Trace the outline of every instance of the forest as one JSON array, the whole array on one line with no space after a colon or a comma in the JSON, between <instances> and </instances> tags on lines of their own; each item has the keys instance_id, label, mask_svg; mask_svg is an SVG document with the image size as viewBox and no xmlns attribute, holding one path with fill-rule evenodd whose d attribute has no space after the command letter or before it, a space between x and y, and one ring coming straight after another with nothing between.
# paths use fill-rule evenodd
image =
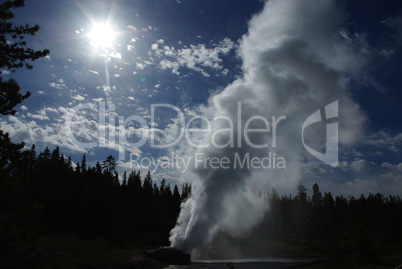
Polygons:
<instances>
[{"instance_id":1,"label":"forest","mask_svg":"<svg viewBox=\"0 0 402 269\"><path fill-rule=\"evenodd\" d=\"M266 213L264 221L259 228L268 236L276 238L298 238L302 244L318 253L324 253L330 263L340 263L344 257L350 258L356 263L371 263L400 249L400 244L402 237L402 202L400 197L391 195L386 197L379 193L370 193L367 197L362 194L358 199L353 196L345 197L338 195L334 197L330 192L321 193L317 184L312 185L312 195L308 197L305 186L299 182L297 196L278 196L274 190L270 195L270 210Z\"/></svg>"},{"instance_id":2,"label":"forest","mask_svg":"<svg viewBox=\"0 0 402 269\"><path fill-rule=\"evenodd\" d=\"M3 140L1 151L2 161L0 192L1 217L0 230L1 254L1 264L11 264L15 261L27 261L35 255L35 240L45 235L57 235L74 234L85 240L102 237L115 244L123 246L127 245L139 247L148 246L169 246L169 232L174 226L180 210L180 204L191 195L191 185L187 184L172 187L163 179L153 179L150 171L143 177L138 170L124 173L120 180L116 168L116 160L110 155L103 163L97 162L93 168L86 165L86 156L73 166L71 159L61 154L58 147L52 150L46 149L37 155L34 144L30 150L21 150L22 144L15 144ZM300 181L297 196L278 196L274 189L271 193L258 193L265 197L269 207L261 224L254 228L251 237L285 240L290 238L299 244L324 255L328 259L336 263L343 257L352 257L357 262L371 262L398 249L402 236L402 200L398 195L385 197L380 193L357 197L334 196L329 192L321 193L317 184L312 185L312 196L308 195L304 186Z\"/></svg>"}]
</instances>

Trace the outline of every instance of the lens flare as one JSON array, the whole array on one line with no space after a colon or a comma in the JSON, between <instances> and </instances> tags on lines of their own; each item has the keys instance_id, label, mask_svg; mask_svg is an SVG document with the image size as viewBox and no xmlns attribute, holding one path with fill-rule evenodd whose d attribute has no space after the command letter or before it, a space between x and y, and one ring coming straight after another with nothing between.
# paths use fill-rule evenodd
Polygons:
<instances>
[{"instance_id":1,"label":"lens flare","mask_svg":"<svg viewBox=\"0 0 402 269\"><path fill-rule=\"evenodd\" d=\"M107 23L96 23L94 24L93 24L92 28L89 34L90 41L92 45L96 48L107 48L112 46L114 39L116 34L112 27Z\"/></svg>"}]
</instances>

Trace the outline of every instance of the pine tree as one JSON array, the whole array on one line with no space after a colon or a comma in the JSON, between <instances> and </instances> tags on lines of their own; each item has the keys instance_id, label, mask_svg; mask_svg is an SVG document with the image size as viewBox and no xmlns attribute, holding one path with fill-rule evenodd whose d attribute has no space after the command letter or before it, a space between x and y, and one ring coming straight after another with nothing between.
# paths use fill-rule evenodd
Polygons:
<instances>
[{"instance_id":1,"label":"pine tree","mask_svg":"<svg viewBox=\"0 0 402 269\"><path fill-rule=\"evenodd\" d=\"M67 166L69 170L72 170L72 161L71 156L69 156L67 162Z\"/></svg>"},{"instance_id":2,"label":"pine tree","mask_svg":"<svg viewBox=\"0 0 402 269\"><path fill-rule=\"evenodd\" d=\"M78 161L76 167L75 171L77 174L81 174L81 170L82 172L80 165L80 164Z\"/></svg>"},{"instance_id":3,"label":"pine tree","mask_svg":"<svg viewBox=\"0 0 402 269\"><path fill-rule=\"evenodd\" d=\"M307 194L306 189L302 183L303 182L299 182L297 187L298 193L296 197L295 196L297 212L295 216L296 220L295 225L296 223L296 229L297 229L300 236L304 237L304 238L307 244L308 236L308 225L307 220L308 222L307 209Z\"/></svg>"},{"instance_id":4,"label":"pine tree","mask_svg":"<svg viewBox=\"0 0 402 269\"><path fill-rule=\"evenodd\" d=\"M137 196L139 196L142 190L141 180L141 176L139 170L137 173L134 169L129 175L128 179L127 186L130 192L130 195Z\"/></svg>"},{"instance_id":5,"label":"pine tree","mask_svg":"<svg viewBox=\"0 0 402 269\"><path fill-rule=\"evenodd\" d=\"M166 185L166 181L163 177L162 179L159 190L160 190L161 195L163 196L165 192Z\"/></svg>"},{"instance_id":6,"label":"pine tree","mask_svg":"<svg viewBox=\"0 0 402 269\"><path fill-rule=\"evenodd\" d=\"M33 66L27 61L32 61L44 57L49 54L49 50L36 51L26 47L25 37L30 35L34 36L39 29L38 25L33 26L27 25L21 25L13 26L12 19L14 18L13 9L23 7L25 2L21 0L8 1L4 1L0 6L0 69L6 68L13 72L20 68L25 67L32 70ZM13 78L5 81L0 76L0 115L13 115L16 113L15 106L19 104L31 95L28 91L25 95L20 94L20 88L17 82Z\"/></svg>"},{"instance_id":7,"label":"pine tree","mask_svg":"<svg viewBox=\"0 0 402 269\"><path fill-rule=\"evenodd\" d=\"M321 193L319 189L319 187L317 183L315 183L312 187L313 191L312 200L313 207L318 207L323 205L323 198Z\"/></svg>"},{"instance_id":8,"label":"pine tree","mask_svg":"<svg viewBox=\"0 0 402 269\"><path fill-rule=\"evenodd\" d=\"M85 152L82 158L81 165L81 170L83 174L85 174L87 170L86 159L86 157Z\"/></svg>"},{"instance_id":9,"label":"pine tree","mask_svg":"<svg viewBox=\"0 0 402 269\"><path fill-rule=\"evenodd\" d=\"M191 185L187 183L183 184L182 187L181 200L186 200L191 194Z\"/></svg>"},{"instance_id":10,"label":"pine tree","mask_svg":"<svg viewBox=\"0 0 402 269\"><path fill-rule=\"evenodd\" d=\"M95 167L95 172L99 177L102 173L102 168L98 160Z\"/></svg>"},{"instance_id":11,"label":"pine tree","mask_svg":"<svg viewBox=\"0 0 402 269\"><path fill-rule=\"evenodd\" d=\"M159 199L160 198L160 194L161 194L159 189L156 183L154 183L153 186L153 194L155 199Z\"/></svg>"},{"instance_id":12,"label":"pine tree","mask_svg":"<svg viewBox=\"0 0 402 269\"><path fill-rule=\"evenodd\" d=\"M173 209L172 211L171 220L176 221L177 216L178 217L180 211L181 199L181 198L178 187L175 183L174 189L173 187L172 202L173 200L172 205Z\"/></svg>"},{"instance_id":13,"label":"pine tree","mask_svg":"<svg viewBox=\"0 0 402 269\"><path fill-rule=\"evenodd\" d=\"M102 165L103 171L104 173L112 175L113 174L116 172L116 163L115 158L111 155L109 155L105 161L103 161Z\"/></svg>"},{"instance_id":14,"label":"pine tree","mask_svg":"<svg viewBox=\"0 0 402 269\"><path fill-rule=\"evenodd\" d=\"M127 172L125 171L123 175L122 185L121 185L123 190L126 190L127 186Z\"/></svg>"},{"instance_id":15,"label":"pine tree","mask_svg":"<svg viewBox=\"0 0 402 269\"><path fill-rule=\"evenodd\" d=\"M27 154L22 153L23 143L16 144L12 142L8 134L0 130L0 234L0 267L5 268L24 268L32 264L31 256L32 240L36 237L35 233L29 231L30 228L25 219L30 217L35 211L27 200L26 189L29 188L25 179L27 175L21 175L29 170L25 165L31 159L27 159ZM33 66L27 61L32 61L45 56L50 52L47 50L37 51L26 47L25 36L30 35L35 35L40 26L19 25L15 26L12 21L14 16L13 9L25 6L23 0L9 0L3 1L0 5L0 70L7 69L14 73L16 69L24 67L31 70ZM5 81L0 76L0 119L2 115L14 115L16 112L15 107L31 95L28 91L25 95L20 93L21 88L13 78Z\"/></svg>"},{"instance_id":16,"label":"pine tree","mask_svg":"<svg viewBox=\"0 0 402 269\"><path fill-rule=\"evenodd\" d=\"M297 198L302 204L306 204L307 202L307 195L306 190L307 190L304 186L302 182L299 182L297 186L298 194L297 193Z\"/></svg>"},{"instance_id":17,"label":"pine tree","mask_svg":"<svg viewBox=\"0 0 402 269\"><path fill-rule=\"evenodd\" d=\"M323 198L318 185L316 182L312 187L313 191L311 202L312 206L311 207L310 217L311 215L310 222L311 222L310 227L310 235L316 238L321 238L323 234L323 228L324 230L323 223Z\"/></svg>"},{"instance_id":18,"label":"pine tree","mask_svg":"<svg viewBox=\"0 0 402 269\"><path fill-rule=\"evenodd\" d=\"M152 196L153 192L153 184L151 174L149 170L148 172L144 179L143 186L145 194L146 195L149 197L150 196Z\"/></svg>"}]
</instances>

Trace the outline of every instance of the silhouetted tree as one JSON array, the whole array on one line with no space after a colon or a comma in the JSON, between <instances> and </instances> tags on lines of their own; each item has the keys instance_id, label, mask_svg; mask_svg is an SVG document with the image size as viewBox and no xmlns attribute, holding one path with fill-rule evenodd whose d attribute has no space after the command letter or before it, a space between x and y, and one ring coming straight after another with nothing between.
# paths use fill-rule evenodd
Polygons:
<instances>
[{"instance_id":1,"label":"silhouetted tree","mask_svg":"<svg viewBox=\"0 0 402 269\"><path fill-rule=\"evenodd\" d=\"M296 198L296 199L301 202L299 203L306 204L307 204L307 194L306 190L307 190L304 186L302 182L299 182L297 186L297 190L298 192Z\"/></svg>"},{"instance_id":2,"label":"silhouetted tree","mask_svg":"<svg viewBox=\"0 0 402 269\"><path fill-rule=\"evenodd\" d=\"M77 162L75 172L78 174L82 173L81 172L81 167L79 162Z\"/></svg>"},{"instance_id":3,"label":"silhouetted tree","mask_svg":"<svg viewBox=\"0 0 402 269\"><path fill-rule=\"evenodd\" d=\"M153 184L151 174L149 170L148 172L144 179L143 186L145 194L146 195L147 195L148 200L153 194Z\"/></svg>"},{"instance_id":4,"label":"silhouetted tree","mask_svg":"<svg viewBox=\"0 0 402 269\"><path fill-rule=\"evenodd\" d=\"M104 162L103 160L102 166L104 173L111 174L115 172L116 170L116 163L115 158L111 155L110 154Z\"/></svg>"},{"instance_id":5,"label":"silhouetted tree","mask_svg":"<svg viewBox=\"0 0 402 269\"><path fill-rule=\"evenodd\" d=\"M0 4L0 69L8 68L12 73L17 69L21 68L25 66L28 70L34 67L27 61L33 61L49 54L49 50L40 50L36 51L30 48L26 47L25 37L28 35L34 36L39 29L38 25L33 26L27 25L13 25L12 20L14 17L13 10L24 6L24 0L8 0ZM0 76L0 115L13 115L16 113L15 106L21 103L22 101L30 96L29 91L25 95L20 94L20 88L17 82L13 78L5 81Z\"/></svg>"},{"instance_id":6,"label":"silhouetted tree","mask_svg":"<svg viewBox=\"0 0 402 269\"><path fill-rule=\"evenodd\" d=\"M125 191L127 187L127 173L126 170L123 174L123 176L122 185L121 185L123 190Z\"/></svg>"},{"instance_id":7,"label":"silhouetted tree","mask_svg":"<svg viewBox=\"0 0 402 269\"><path fill-rule=\"evenodd\" d=\"M323 198L318 185L316 182L312 187L313 191L313 194L311 200L311 211L310 215L311 219L310 220L311 224L309 225L310 231L310 236L313 238L321 238L323 235L323 228L324 230L323 223Z\"/></svg>"},{"instance_id":8,"label":"silhouetted tree","mask_svg":"<svg viewBox=\"0 0 402 269\"><path fill-rule=\"evenodd\" d=\"M99 162L98 160L95 167L95 173L98 175L102 174L102 167Z\"/></svg>"},{"instance_id":9,"label":"silhouetted tree","mask_svg":"<svg viewBox=\"0 0 402 269\"><path fill-rule=\"evenodd\" d=\"M11 140L8 134L0 130L0 235L0 267L9 268L7 267L21 268L34 265L28 259L32 242L35 235L27 220L36 212L31 204L30 197L27 193L30 187L27 181L30 177L29 171L32 171L32 166L23 166L27 164L34 165L35 161L27 154L21 151L25 143L14 144ZM24 0L4 1L0 4L0 69L7 69L14 73L16 69L24 67L31 70L33 66L27 62L46 56L49 52L48 50L38 51L26 47L25 35L34 35L39 29L38 24L32 27L28 25L13 25L14 9L24 6ZM15 107L31 95L28 91L24 96L20 92L20 87L14 79L10 79L5 81L0 76L0 119L2 115L14 115L16 112Z\"/></svg>"},{"instance_id":10,"label":"silhouetted tree","mask_svg":"<svg viewBox=\"0 0 402 269\"><path fill-rule=\"evenodd\" d=\"M186 183L182 185L182 189L181 198L182 201L186 200L191 194L191 185L187 183Z\"/></svg>"},{"instance_id":11,"label":"silhouetted tree","mask_svg":"<svg viewBox=\"0 0 402 269\"><path fill-rule=\"evenodd\" d=\"M323 198L321 193L319 189L319 187L317 183L316 183L312 186L313 192L312 199L312 203L313 207L319 207L323 205Z\"/></svg>"},{"instance_id":12,"label":"silhouetted tree","mask_svg":"<svg viewBox=\"0 0 402 269\"><path fill-rule=\"evenodd\" d=\"M173 191L172 197L173 201L173 209L171 217L171 219L175 221L178 216L180 212L181 199L178 187L175 184Z\"/></svg>"},{"instance_id":13,"label":"silhouetted tree","mask_svg":"<svg viewBox=\"0 0 402 269\"><path fill-rule=\"evenodd\" d=\"M87 169L86 161L86 157L85 152L82 158L81 165L81 171L83 174L86 173Z\"/></svg>"},{"instance_id":14,"label":"silhouetted tree","mask_svg":"<svg viewBox=\"0 0 402 269\"><path fill-rule=\"evenodd\" d=\"M296 197L295 198L296 201L295 206L296 211L295 214L296 222L295 220L296 225L297 233L301 236L305 238L307 244L308 236L307 232L308 230L308 213L307 194L306 189L302 183L303 182L299 182L297 188L298 192Z\"/></svg>"}]
</instances>

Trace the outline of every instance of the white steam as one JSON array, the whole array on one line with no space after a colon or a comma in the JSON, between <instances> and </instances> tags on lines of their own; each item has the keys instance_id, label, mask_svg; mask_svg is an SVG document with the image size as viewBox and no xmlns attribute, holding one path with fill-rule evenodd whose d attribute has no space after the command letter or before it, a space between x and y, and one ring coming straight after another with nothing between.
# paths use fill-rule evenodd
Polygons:
<instances>
[{"instance_id":1,"label":"white steam","mask_svg":"<svg viewBox=\"0 0 402 269\"><path fill-rule=\"evenodd\" d=\"M185 152L194 159L195 154L201 154L205 157L229 158L231 165L229 169L218 169L199 167L186 176L197 177L192 186L192 196L184 203L176 226L171 232L171 242L173 247L189 252L212 241L218 231L223 231L233 236L243 235L262 220L263 215L268 206L265 199L249 189L274 187L280 191L292 190L300 178L300 171L307 154L301 140L302 124L309 115L335 101L339 102L339 132L340 143L347 144L352 143L362 130L364 118L357 104L353 102L347 88L348 77L358 71L362 62L353 50L347 46L339 33L344 18L333 1L313 0L273 0L266 3L264 10L250 21L248 34L244 36L240 43L239 54L243 60L243 78L235 81L220 93L211 97L205 117L212 119L220 115L220 119L212 122L212 131L231 127L233 131L233 138L230 131L222 132L215 136L206 133L204 140L209 141L214 138L221 146L230 141L235 141L234 145L221 148L210 146L199 151L189 146ZM236 155L242 159L246 156L261 158L266 157L271 153L286 160L286 169L258 169L233 167ZM262 118L269 120L269 132L248 134L253 144L261 145L268 143L268 147L257 149L246 142L244 132L239 132L239 127L243 130L245 124L252 116L260 116L252 121L249 128L268 129ZM287 118L277 122L276 135L272 135L274 121L282 116ZM221 117L226 116L232 120L233 126ZM310 139L314 141L314 132L309 132Z\"/></svg>"}]
</instances>

